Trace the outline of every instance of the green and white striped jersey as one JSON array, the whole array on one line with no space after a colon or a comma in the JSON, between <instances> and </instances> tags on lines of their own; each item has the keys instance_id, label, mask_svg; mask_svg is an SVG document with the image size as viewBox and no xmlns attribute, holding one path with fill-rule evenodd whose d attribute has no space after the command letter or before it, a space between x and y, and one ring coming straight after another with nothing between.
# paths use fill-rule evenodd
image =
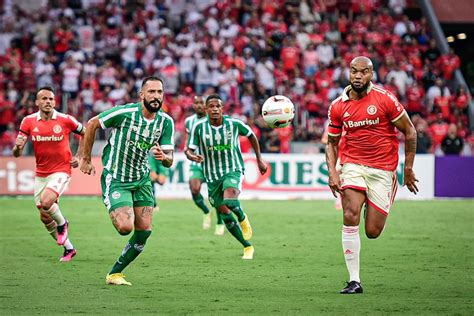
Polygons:
<instances>
[{"instance_id":1,"label":"green and white striped jersey","mask_svg":"<svg viewBox=\"0 0 474 316\"><path fill-rule=\"evenodd\" d=\"M139 180L149 174L148 159L148 155L151 147L158 143L163 150L174 150L174 123L171 117L162 111L158 112L153 120L149 120L143 117L141 103L132 103L121 106L117 106L110 109L99 114L99 121L102 128L113 128L103 152L102 161L104 168L111 174L113 178L122 182L130 182Z\"/></svg>"},{"instance_id":2,"label":"green and white striped jersey","mask_svg":"<svg viewBox=\"0 0 474 316\"><path fill-rule=\"evenodd\" d=\"M229 172L239 172L244 173L244 164L240 147L239 135L249 136L253 134L251 128L240 120L224 116L222 125L217 127L211 125L207 117L201 119L195 123L188 139L187 147L194 150L199 149L199 152L203 155L204 159L202 163L203 171L207 182L213 182L219 179Z\"/></svg>"},{"instance_id":3,"label":"green and white striped jersey","mask_svg":"<svg viewBox=\"0 0 474 316\"><path fill-rule=\"evenodd\" d=\"M200 120L200 118L198 118L197 114L193 114L185 119L185 128L188 135L188 140L190 136L190 134L196 122ZM191 165L194 165L199 166L201 165L197 163L193 161L192 160ZM199 154L199 148L198 148L193 151L197 154ZM202 118L201 119L205 118L205 116Z\"/></svg>"}]
</instances>

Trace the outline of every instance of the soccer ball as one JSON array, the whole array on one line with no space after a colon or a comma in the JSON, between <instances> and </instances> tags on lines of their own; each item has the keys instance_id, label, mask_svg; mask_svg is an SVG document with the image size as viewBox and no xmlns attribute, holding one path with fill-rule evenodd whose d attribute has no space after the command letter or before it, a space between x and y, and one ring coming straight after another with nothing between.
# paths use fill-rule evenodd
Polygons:
<instances>
[{"instance_id":1,"label":"soccer ball","mask_svg":"<svg viewBox=\"0 0 474 316\"><path fill-rule=\"evenodd\" d=\"M272 128L282 128L287 126L291 124L295 115L295 111L294 106L291 100L285 96L279 95L275 95L268 98L264 103L262 107L262 116L267 125Z\"/></svg>"}]
</instances>

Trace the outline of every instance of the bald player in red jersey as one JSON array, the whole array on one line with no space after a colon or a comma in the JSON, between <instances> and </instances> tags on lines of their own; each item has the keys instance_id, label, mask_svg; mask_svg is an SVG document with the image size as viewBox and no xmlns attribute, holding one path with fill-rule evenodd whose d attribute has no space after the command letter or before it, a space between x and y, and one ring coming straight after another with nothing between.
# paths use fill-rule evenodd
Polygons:
<instances>
[{"instance_id":1,"label":"bald player in red jersey","mask_svg":"<svg viewBox=\"0 0 474 316\"><path fill-rule=\"evenodd\" d=\"M413 166L416 149L416 131L404 108L392 94L385 90L372 84L373 64L369 58L361 56L353 59L350 65L350 85L345 88L341 96L332 102L329 111L328 142L326 146L326 158L329 174L328 183L334 195L341 193L344 219L342 234L343 251L350 279L340 294L354 294L363 292L359 275L359 258L360 248L359 225L362 206L366 205L365 222L365 231L368 238L377 238L383 230L397 190L396 170L398 163L398 150L399 146L397 138L398 130L405 135L405 154L404 183L415 195L418 191ZM342 167L340 176L335 167L339 149ZM339 148L339 141L344 131L344 148Z\"/></svg>"},{"instance_id":2,"label":"bald player in red jersey","mask_svg":"<svg viewBox=\"0 0 474 316\"><path fill-rule=\"evenodd\" d=\"M27 116L22 120L13 153L15 157L21 156L28 137L32 142L36 160L36 170L34 194L36 205L40 212L40 218L48 231L57 242L57 244L64 247L64 252L59 261L68 262L77 254L68 237L68 221L64 218L58 205L58 199L67 188L70 181L71 167L76 168L80 157L73 157L69 145L69 133L84 135L85 129L74 117L55 111L55 97L53 89L49 87L38 88L35 104L39 107L39 111Z\"/></svg>"}]
</instances>

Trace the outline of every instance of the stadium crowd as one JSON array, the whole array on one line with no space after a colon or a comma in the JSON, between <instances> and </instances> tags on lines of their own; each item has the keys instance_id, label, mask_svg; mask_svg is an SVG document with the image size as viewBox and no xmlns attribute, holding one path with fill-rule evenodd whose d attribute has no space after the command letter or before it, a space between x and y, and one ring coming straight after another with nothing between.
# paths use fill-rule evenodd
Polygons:
<instances>
[{"instance_id":1,"label":"stadium crowd","mask_svg":"<svg viewBox=\"0 0 474 316\"><path fill-rule=\"evenodd\" d=\"M225 100L226 113L242 118L253 128L263 145L263 152L291 152L291 140L320 143L329 105L349 82L349 62L358 55L365 55L374 62L376 82L395 94L405 106L418 131L418 153L470 154L474 147L474 138L469 129L467 110L471 97L463 88L455 89L453 74L460 65L459 57L452 51L447 54L440 54L425 18L408 18L405 0L286 0L154 0L130 1L80 0L70 1L52 0L33 10L23 9L9 1L4 1L0 17L0 154L10 155L21 118L38 110L34 103L36 88L47 85L55 86L60 109L73 115L83 122L114 105L135 101L143 76L156 75L164 79L166 96L163 108L174 118L178 150L184 149L184 119L192 113L193 95L217 93ZM294 126L283 129L267 129L259 116L261 103L272 94L286 95L294 102L297 112ZM243 152L250 150L250 144L242 142Z\"/></svg>"}]
</instances>

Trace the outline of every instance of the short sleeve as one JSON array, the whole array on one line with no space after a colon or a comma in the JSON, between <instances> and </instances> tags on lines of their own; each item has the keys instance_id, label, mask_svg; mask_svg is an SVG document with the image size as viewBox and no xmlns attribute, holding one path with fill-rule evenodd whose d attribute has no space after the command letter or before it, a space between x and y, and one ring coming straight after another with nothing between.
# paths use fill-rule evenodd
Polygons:
<instances>
[{"instance_id":1,"label":"short sleeve","mask_svg":"<svg viewBox=\"0 0 474 316\"><path fill-rule=\"evenodd\" d=\"M126 113L136 111L136 109L122 106L118 106L107 110L99 114L99 120L101 128L104 129L112 127L119 127L123 121L125 112Z\"/></svg>"},{"instance_id":2,"label":"short sleeve","mask_svg":"<svg viewBox=\"0 0 474 316\"><path fill-rule=\"evenodd\" d=\"M250 135L254 134L252 130L248 125L243 122L238 120L235 120L232 122L236 123L239 135L245 136L249 137Z\"/></svg>"},{"instance_id":3,"label":"short sleeve","mask_svg":"<svg viewBox=\"0 0 474 316\"><path fill-rule=\"evenodd\" d=\"M198 148L199 142L199 134L200 126L203 124L194 124L187 141L187 148L189 148L193 150L195 150Z\"/></svg>"},{"instance_id":4,"label":"short sleeve","mask_svg":"<svg viewBox=\"0 0 474 316\"><path fill-rule=\"evenodd\" d=\"M405 112L403 105L399 103L399 102L395 96L389 92L387 92L386 103L385 101L386 107L387 118L392 122L395 122L403 116Z\"/></svg>"},{"instance_id":5,"label":"short sleeve","mask_svg":"<svg viewBox=\"0 0 474 316\"><path fill-rule=\"evenodd\" d=\"M328 135L333 136L340 136L342 133L342 118L340 114L340 112L337 105L339 103L332 103L329 108L328 113Z\"/></svg>"},{"instance_id":6,"label":"short sleeve","mask_svg":"<svg viewBox=\"0 0 474 316\"><path fill-rule=\"evenodd\" d=\"M29 136L31 132L30 130L31 120L24 118L21 122L19 131L18 136L27 137Z\"/></svg>"},{"instance_id":7,"label":"short sleeve","mask_svg":"<svg viewBox=\"0 0 474 316\"><path fill-rule=\"evenodd\" d=\"M167 116L168 117L164 117L165 121L163 125L163 129L162 134L159 141L160 147L164 150L174 150L174 123L171 117Z\"/></svg>"},{"instance_id":8,"label":"short sleeve","mask_svg":"<svg viewBox=\"0 0 474 316\"><path fill-rule=\"evenodd\" d=\"M80 123L77 119L70 115L67 115L68 119L68 121L67 121L69 126L68 126L71 131L76 134L81 134L84 128L82 123Z\"/></svg>"}]
</instances>

